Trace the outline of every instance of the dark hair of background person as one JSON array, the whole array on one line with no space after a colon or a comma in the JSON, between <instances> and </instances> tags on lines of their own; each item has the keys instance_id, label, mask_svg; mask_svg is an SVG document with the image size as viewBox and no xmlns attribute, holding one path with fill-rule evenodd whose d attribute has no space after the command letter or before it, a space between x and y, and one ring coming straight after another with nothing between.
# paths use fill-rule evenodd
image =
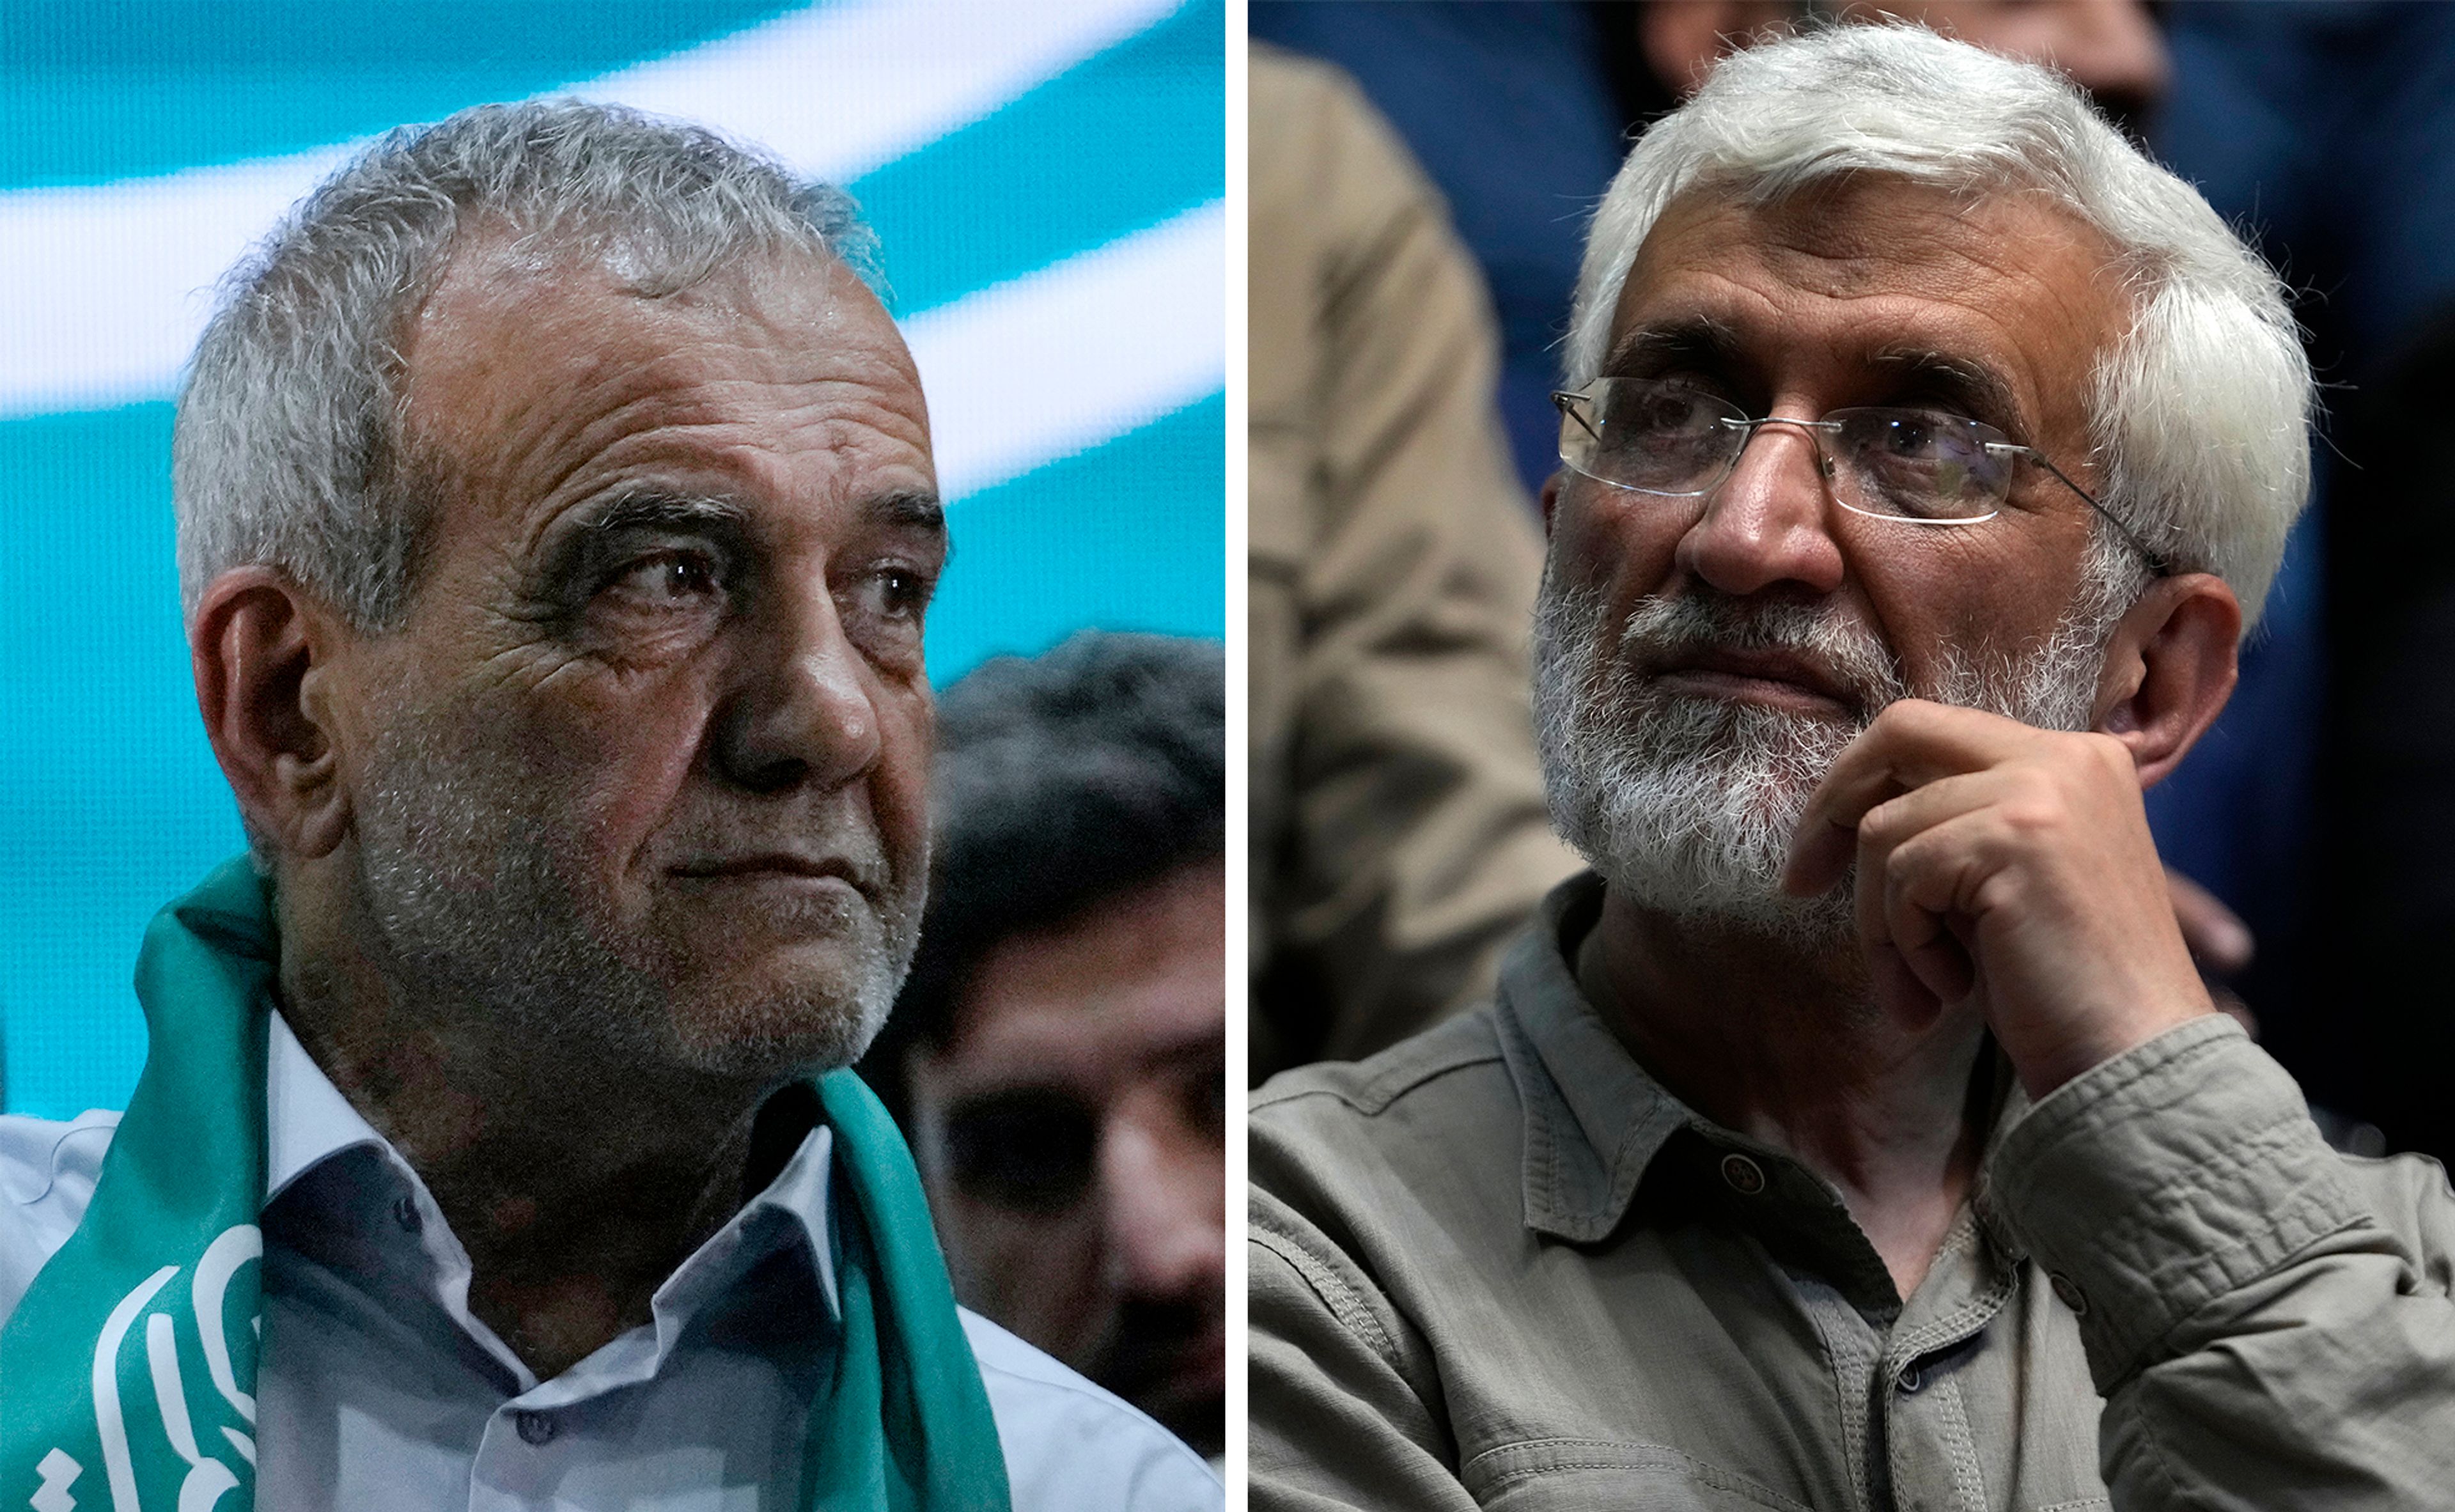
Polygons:
<instances>
[{"instance_id":1,"label":"dark hair of background person","mask_svg":"<svg viewBox=\"0 0 2455 1512\"><path fill-rule=\"evenodd\" d=\"M911 1048L943 1045L969 973L989 949L1017 935L1062 925L1098 904L1187 866L1225 856L1225 651L1218 643L1149 635L1083 632L1042 656L992 658L941 694L931 804L937 817L928 902L915 963L885 1028L858 1069L908 1127L902 1061Z\"/></svg>"}]
</instances>

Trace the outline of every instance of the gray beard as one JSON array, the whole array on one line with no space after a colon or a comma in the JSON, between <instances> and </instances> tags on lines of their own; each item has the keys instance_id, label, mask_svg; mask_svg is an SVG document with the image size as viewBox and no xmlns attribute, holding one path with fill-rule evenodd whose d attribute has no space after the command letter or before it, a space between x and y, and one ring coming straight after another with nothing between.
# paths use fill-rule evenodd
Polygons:
<instances>
[{"instance_id":1,"label":"gray beard","mask_svg":"<svg viewBox=\"0 0 2455 1512\"><path fill-rule=\"evenodd\" d=\"M1811 899L1785 896L1778 883L1806 802L1841 753L1885 705L1907 696L1994 712L2043 730L2086 730L2108 637L2120 615L2107 574L2093 571L2050 638L2013 656L1983 657L1951 647L1937 687L1909 689L1892 654L1870 630L1801 602L1749 604L1711 591L1640 600L1613 637L1595 593L1565 588L1548 572L1535 622L1535 723L1553 824L1623 898L1652 912L1767 940L1804 955L1840 952L1855 938L1854 877ZM1710 696L1672 694L1640 670L1687 648L1788 651L1820 667L1855 706L1855 717L1822 717Z\"/></svg>"},{"instance_id":2,"label":"gray beard","mask_svg":"<svg viewBox=\"0 0 2455 1512\"><path fill-rule=\"evenodd\" d=\"M917 941L921 910L917 895L877 912L874 928L862 930L842 984L810 983L778 999L732 1007L720 1025L690 1023L678 1014L671 961L645 940L608 941L609 929L581 906L543 840L584 820L522 798L534 784L499 777L482 754L446 753L407 719L385 740L355 807L358 906L380 968L413 1013L474 1013L525 1043L601 1064L773 1079L851 1065L880 1030L904 978Z\"/></svg>"}]
</instances>

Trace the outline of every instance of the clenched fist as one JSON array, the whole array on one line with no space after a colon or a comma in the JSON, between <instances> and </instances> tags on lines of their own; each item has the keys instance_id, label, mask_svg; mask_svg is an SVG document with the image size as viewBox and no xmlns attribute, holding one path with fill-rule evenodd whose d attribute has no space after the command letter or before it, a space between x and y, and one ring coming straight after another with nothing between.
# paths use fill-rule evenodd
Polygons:
<instances>
[{"instance_id":1,"label":"clenched fist","mask_svg":"<svg viewBox=\"0 0 2455 1512\"><path fill-rule=\"evenodd\" d=\"M1974 998L2033 1098L2214 1006L2177 925L2166 878L2145 819L2137 770L2125 745L2105 735L2044 732L1994 714L1908 699L1887 707L1840 756L1810 800L1791 852L1783 886L1802 897L1834 887L1856 860L1856 921L1879 1003L1914 1024L1932 1020L1947 1005Z\"/></svg>"}]
</instances>

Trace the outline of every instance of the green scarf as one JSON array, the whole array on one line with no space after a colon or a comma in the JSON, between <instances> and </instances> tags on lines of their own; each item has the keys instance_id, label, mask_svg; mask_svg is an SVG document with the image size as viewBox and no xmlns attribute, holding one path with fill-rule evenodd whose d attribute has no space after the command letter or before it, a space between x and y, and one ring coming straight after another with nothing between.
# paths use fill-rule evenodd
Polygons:
<instances>
[{"instance_id":1,"label":"green scarf","mask_svg":"<svg viewBox=\"0 0 2455 1512\"><path fill-rule=\"evenodd\" d=\"M260 1238L255 1222L265 1193L266 1030L275 971L275 934L265 889L243 858L224 865L152 920L138 962L136 987L149 1025L151 1053L79 1228L39 1274L0 1335L0 1508L244 1512L253 1505ZM835 1209L842 1326L830 1378L810 1408L803 1465L803 1508L1004 1512L1010 1501L997 1433L976 1362L962 1329L916 1172L895 1125L856 1076L841 1070L817 1082L842 1185Z\"/></svg>"}]
</instances>

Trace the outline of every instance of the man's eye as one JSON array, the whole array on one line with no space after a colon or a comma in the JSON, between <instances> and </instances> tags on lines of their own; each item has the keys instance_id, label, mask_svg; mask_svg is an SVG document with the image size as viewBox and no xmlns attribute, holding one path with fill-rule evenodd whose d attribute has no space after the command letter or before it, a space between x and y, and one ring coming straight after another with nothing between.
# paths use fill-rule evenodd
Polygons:
<instances>
[{"instance_id":1,"label":"man's eye","mask_svg":"<svg viewBox=\"0 0 2455 1512\"><path fill-rule=\"evenodd\" d=\"M1100 1117L1090 1105L1070 1092L1052 1088L1015 1088L966 1099L949 1109L944 1121L944 1146L950 1174L956 1185L973 1199L1031 1213L1051 1214L1071 1205L1089 1190L1097 1159Z\"/></svg>"},{"instance_id":2,"label":"man's eye","mask_svg":"<svg viewBox=\"0 0 2455 1512\"><path fill-rule=\"evenodd\" d=\"M620 570L599 590L627 606L653 611L697 606L720 592L716 563L704 555L694 552L664 551L638 559Z\"/></svg>"},{"instance_id":3,"label":"man's eye","mask_svg":"<svg viewBox=\"0 0 2455 1512\"><path fill-rule=\"evenodd\" d=\"M884 568L871 575L866 586L870 601L868 607L874 612L889 617L915 617L926 607L930 592L929 582L918 572L903 568Z\"/></svg>"},{"instance_id":4,"label":"man's eye","mask_svg":"<svg viewBox=\"0 0 2455 1512\"><path fill-rule=\"evenodd\" d=\"M884 566L868 571L852 588L852 596L843 608L849 618L899 638L916 635L934 588L931 578L917 570L897 566Z\"/></svg>"}]
</instances>

